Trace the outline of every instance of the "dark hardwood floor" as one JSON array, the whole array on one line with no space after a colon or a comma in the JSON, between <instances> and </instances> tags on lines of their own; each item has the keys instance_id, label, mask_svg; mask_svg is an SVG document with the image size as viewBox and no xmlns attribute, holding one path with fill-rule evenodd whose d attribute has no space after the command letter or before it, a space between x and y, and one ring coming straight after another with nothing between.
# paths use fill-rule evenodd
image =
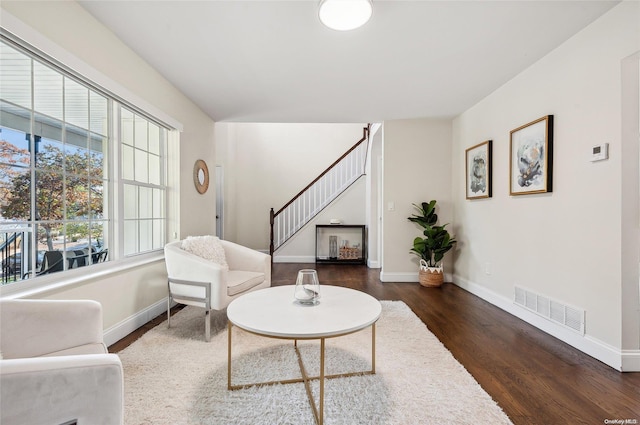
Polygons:
<instances>
[{"instance_id":1,"label":"dark hardwood floor","mask_svg":"<svg viewBox=\"0 0 640 425\"><path fill-rule=\"evenodd\" d=\"M621 373L456 286L448 282L440 288L425 288L416 283L380 283L379 270L369 269L365 266L275 263L272 270L272 286L293 284L298 270L304 268L316 268L321 284L346 286L366 292L381 300L400 300L406 303L502 408L515 425L593 424L622 423L640 425L640 373ZM132 334L110 347L110 351L119 352L149 329L166 320L162 315Z\"/></svg>"}]
</instances>

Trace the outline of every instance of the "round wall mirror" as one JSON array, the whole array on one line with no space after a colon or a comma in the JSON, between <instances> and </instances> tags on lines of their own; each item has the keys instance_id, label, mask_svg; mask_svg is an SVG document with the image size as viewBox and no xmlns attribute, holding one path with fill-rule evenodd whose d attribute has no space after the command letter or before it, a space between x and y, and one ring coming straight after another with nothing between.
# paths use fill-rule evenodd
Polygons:
<instances>
[{"instance_id":1,"label":"round wall mirror","mask_svg":"<svg viewBox=\"0 0 640 425\"><path fill-rule=\"evenodd\" d=\"M194 169L194 182L196 189L200 194L204 194L207 190L209 185L209 174L208 169L206 163L200 159L195 162Z\"/></svg>"}]
</instances>

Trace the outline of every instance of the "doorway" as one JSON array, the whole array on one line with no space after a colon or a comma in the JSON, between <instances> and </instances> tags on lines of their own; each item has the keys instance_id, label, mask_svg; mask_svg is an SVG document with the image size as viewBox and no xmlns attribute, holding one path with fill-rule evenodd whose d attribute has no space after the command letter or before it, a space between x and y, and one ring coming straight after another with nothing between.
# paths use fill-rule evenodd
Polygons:
<instances>
[{"instance_id":1,"label":"doorway","mask_svg":"<svg viewBox=\"0 0 640 425\"><path fill-rule=\"evenodd\" d=\"M215 217L216 221L216 234L220 239L224 239L224 171L222 166L216 165L215 169L216 193L216 213Z\"/></svg>"}]
</instances>

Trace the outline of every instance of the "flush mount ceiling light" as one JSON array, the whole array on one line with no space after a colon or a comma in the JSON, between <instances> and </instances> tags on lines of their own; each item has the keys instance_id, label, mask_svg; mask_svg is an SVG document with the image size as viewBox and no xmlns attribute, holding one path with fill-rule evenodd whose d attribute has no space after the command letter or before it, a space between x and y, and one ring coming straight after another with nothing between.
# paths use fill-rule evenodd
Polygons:
<instances>
[{"instance_id":1,"label":"flush mount ceiling light","mask_svg":"<svg viewBox=\"0 0 640 425\"><path fill-rule=\"evenodd\" d=\"M324 25L331 29L343 31L351 30L359 27L365 24L370 18L372 14L372 0L321 0L319 8L319 18Z\"/></svg>"}]
</instances>

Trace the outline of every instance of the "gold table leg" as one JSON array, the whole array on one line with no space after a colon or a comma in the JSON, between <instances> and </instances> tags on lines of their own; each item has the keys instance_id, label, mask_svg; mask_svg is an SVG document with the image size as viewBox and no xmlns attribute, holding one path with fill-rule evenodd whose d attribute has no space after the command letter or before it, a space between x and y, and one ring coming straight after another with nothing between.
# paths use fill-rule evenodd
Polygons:
<instances>
[{"instance_id":1,"label":"gold table leg","mask_svg":"<svg viewBox=\"0 0 640 425\"><path fill-rule=\"evenodd\" d=\"M232 325L230 321L228 321L228 377L228 390L232 390L231 377L231 360L232 356L231 352L232 342Z\"/></svg>"},{"instance_id":2,"label":"gold table leg","mask_svg":"<svg viewBox=\"0 0 640 425\"><path fill-rule=\"evenodd\" d=\"M323 338L321 339L320 362L320 379L319 384L320 388L319 403L319 418L318 425L323 425L324 409L324 394L325 372L325 339Z\"/></svg>"},{"instance_id":3,"label":"gold table leg","mask_svg":"<svg viewBox=\"0 0 640 425\"><path fill-rule=\"evenodd\" d=\"M304 383L307 394L312 410L315 420L318 425L322 425L321 413L322 411L322 406L320 406L320 414L318 409L313 401L313 396L310 385L310 381L315 378L310 378L307 373L303 362L302 357L297 345L297 339L294 342L294 347L297 357L300 369L302 376L302 380Z\"/></svg>"},{"instance_id":4,"label":"gold table leg","mask_svg":"<svg viewBox=\"0 0 640 425\"><path fill-rule=\"evenodd\" d=\"M297 355L299 365L302 377L293 379L236 385L232 385L232 366L232 324L228 321L228 390L236 390L258 386L278 384L300 383L304 383L307 394L317 425L323 425L324 415L324 387L325 379L331 379L355 376L371 375L375 373L375 323L371 324L372 333L371 370L356 372L351 372L339 374L325 375L325 338L320 338L320 376L309 377L307 373L297 344L297 340L294 340L294 349ZM320 389L319 406L316 406L310 386L310 381L318 379Z\"/></svg>"}]
</instances>

